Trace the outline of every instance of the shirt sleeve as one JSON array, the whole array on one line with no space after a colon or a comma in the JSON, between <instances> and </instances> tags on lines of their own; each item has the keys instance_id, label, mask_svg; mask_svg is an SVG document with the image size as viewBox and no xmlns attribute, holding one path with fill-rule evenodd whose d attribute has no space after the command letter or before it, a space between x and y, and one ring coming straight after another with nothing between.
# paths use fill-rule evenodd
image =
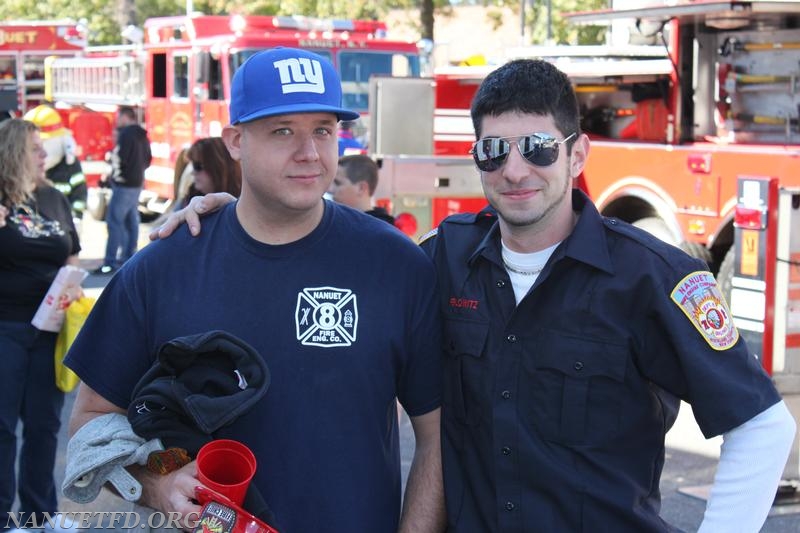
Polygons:
<instances>
[{"instance_id":1,"label":"shirt sleeve","mask_svg":"<svg viewBox=\"0 0 800 533\"><path fill-rule=\"evenodd\" d=\"M65 365L72 369L86 384L107 400L121 408L127 409L133 389L140 378L152 365L155 359L154 351L147 345L143 306L128 284L135 274L126 268L119 271L106 286L65 358Z\"/></svg>"},{"instance_id":2,"label":"shirt sleeve","mask_svg":"<svg viewBox=\"0 0 800 533\"><path fill-rule=\"evenodd\" d=\"M71 244L71 250L70 255L77 255L81 251L80 238L72 217L72 210L68 199L62 195L63 199L62 204L62 209L64 213L64 220L67 226Z\"/></svg>"},{"instance_id":3,"label":"shirt sleeve","mask_svg":"<svg viewBox=\"0 0 800 533\"><path fill-rule=\"evenodd\" d=\"M135 154L135 140L129 128L123 128L120 132L118 139L118 153L120 170L120 174L126 182L131 178L130 174L133 163L133 158Z\"/></svg>"},{"instance_id":4,"label":"shirt sleeve","mask_svg":"<svg viewBox=\"0 0 800 533\"><path fill-rule=\"evenodd\" d=\"M438 304L438 294L433 267L428 259L419 254L421 260L426 263L422 268L416 269L420 274L417 279L412 279L412 285L407 289L417 295L408 311L408 319L411 324L407 341L407 358L399 377L398 390L398 399L410 417L425 414L439 407L441 402L442 350L442 323L441 314Z\"/></svg>"},{"instance_id":5,"label":"shirt sleeve","mask_svg":"<svg viewBox=\"0 0 800 533\"><path fill-rule=\"evenodd\" d=\"M40 192L40 197L43 203L42 210L44 215L52 220L57 220L62 226L69 238L70 244L70 248L69 255L77 255L81 250L79 235L72 217L72 210L69 201L65 195L54 187L47 187Z\"/></svg>"},{"instance_id":6,"label":"shirt sleeve","mask_svg":"<svg viewBox=\"0 0 800 533\"><path fill-rule=\"evenodd\" d=\"M727 306L711 274L703 270L698 261L696 272L689 269L674 274L672 286L655 288L645 329L641 337L643 344L642 352L648 363L640 365L647 377L663 388L691 404L698 424L704 435L709 438L731 430L780 401L780 397L771 380L732 322ZM698 283L698 288L693 288L692 283Z\"/></svg>"}]
</instances>

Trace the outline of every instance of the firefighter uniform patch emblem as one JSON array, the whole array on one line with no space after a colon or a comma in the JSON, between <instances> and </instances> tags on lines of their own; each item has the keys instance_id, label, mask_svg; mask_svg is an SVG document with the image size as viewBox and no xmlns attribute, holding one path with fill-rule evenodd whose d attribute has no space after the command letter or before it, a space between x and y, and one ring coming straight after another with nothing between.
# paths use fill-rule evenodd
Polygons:
<instances>
[{"instance_id":1,"label":"firefighter uniform patch emblem","mask_svg":"<svg viewBox=\"0 0 800 533\"><path fill-rule=\"evenodd\" d=\"M732 321L731 316L724 298L712 274L705 271L697 271L688 275L679 282L671 293L671 298L686 315L712 348L719 351L731 348L738 340L739 334Z\"/></svg>"},{"instance_id":2,"label":"firefighter uniform patch emblem","mask_svg":"<svg viewBox=\"0 0 800 533\"><path fill-rule=\"evenodd\" d=\"M351 290L328 287L305 288L298 295L296 314L296 327L297 339L304 345L326 347L349 346L356 341L358 314L356 296Z\"/></svg>"}]
</instances>

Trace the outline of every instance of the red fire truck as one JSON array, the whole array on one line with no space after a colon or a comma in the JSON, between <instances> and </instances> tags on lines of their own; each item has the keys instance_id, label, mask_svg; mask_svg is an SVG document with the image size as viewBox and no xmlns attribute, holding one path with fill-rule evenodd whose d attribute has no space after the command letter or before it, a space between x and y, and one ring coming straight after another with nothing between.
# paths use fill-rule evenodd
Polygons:
<instances>
[{"instance_id":1,"label":"red fire truck","mask_svg":"<svg viewBox=\"0 0 800 533\"><path fill-rule=\"evenodd\" d=\"M82 25L70 20L57 21L15 21L0 22L0 112L7 112L20 117L29 109L41 103L44 97L44 61L47 56L74 56L86 47L86 30Z\"/></svg>"},{"instance_id":2,"label":"red fire truck","mask_svg":"<svg viewBox=\"0 0 800 533\"><path fill-rule=\"evenodd\" d=\"M784 184L800 183L800 128L797 123L800 97L800 27L796 24L800 2L736 1L699 0L670 6L574 15L572 19L591 21L618 17L659 22L668 46L604 47L536 47L514 50L510 58L530 55L549 58L573 79L583 112L583 128L593 139L591 154L581 182L603 213L637 224L709 261L715 270L730 268L737 175L779 176ZM446 214L482 207L479 179L467 153L474 139L468 106L477 87L492 67L452 67L438 70L433 79L409 80L375 79L370 150L382 163L381 202L391 204L395 213L409 211L418 221L417 235L436 225ZM418 120L409 120L408 112L419 112Z\"/></svg>"},{"instance_id":3,"label":"red fire truck","mask_svg":"<svg viewBox=\"0 0 800 533\"><path fill-rule=\"evenodd\" d=\"M418 77L420 73L420 55L416 43L386 39L386 24L377 21L312 19L307 17L223 16L192 15L149 19L144 25L143 42L138 46L89 49L83 56L68 59L58 58L47 64L48 96L59 105L81 106L107 113L119 105L132 105L141 111L151 142L153 163L146 173L145 189L142 196L143 210L152 213L163 213L172 200L174 183L173 168L176 155L198 138L219 135L228 121L231 76L249 56L262 49L278 46L298 47L312 50L330 59L342 77L344 106L364 113L368 108L368 81L373 74Z\"/></svg>"},{"instance_id":4,"label":"red fire truck","mask_svg":"<svg viewBox=\"0 0 800 533\"><path fill-rule=\"evenodd\" d=\"M582 127L592 138L591 151L580 183L603 213L636 224L708 261L729 299L738 328L771 374L796 418L800 419L800 226L800 118L800 2L780 1L696 0L646 8L575 14L572 21L592 23L616 18L656 28L655 42L663 35L662 56L637 53L628 58L601 53L530 51L557 63L572 79L582 108ZM467 153L474 137L468 111L473 93L490 68L443 69L431 80L373 80L372 151L382 167L378 195L381 202L416 222L408 233L421 234L452 212L477 210L484 205L478 176ZM799 479L797 441L785 473L789 479ZM418 108L427 120L409 121L408 112ZM405 122L398 122L397 105L406 113ZM409 124L404 132L397 124Z\"/></svg>"},{"instance_id":5,"label":"red fire truck","mask_svg":"<svg viewBox=\"0 0 800 533\"><path fill-rule=\"evenodd\" d=\"M370 152L380 161L381 171L376 201L402 216L400 220L411 220L409 235L417 237L434 227L448 214L479 210L486 205L477 172L468 153L475 138L469 114L469 106L477 87L494 66L448 67L437 69L434 79L377 78L372 82L371 105ZM637 135L636 106L625 86L654 84L671 72L672 66L663 48L648 46L532 46L509 51L509 57L535 56L549 58L570 76L584 104L584 126L589 125L594 139L613 135L627 139ZM640 135L653 135L645 121Z\"/></svg>"}]
</instances>

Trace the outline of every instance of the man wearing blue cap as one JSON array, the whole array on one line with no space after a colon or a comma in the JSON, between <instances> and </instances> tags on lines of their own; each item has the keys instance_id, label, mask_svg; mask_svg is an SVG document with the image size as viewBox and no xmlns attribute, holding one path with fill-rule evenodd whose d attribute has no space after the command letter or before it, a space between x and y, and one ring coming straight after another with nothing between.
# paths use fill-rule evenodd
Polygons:
<instances>
[{"instance_id":1,"label":"man wearing blue cap","mask_svg":"<svg viewBox=\"0 0 800 533\"><path fill-rule=\"evenodd\" d=\"M253 55L233 76L230 121L222 136L232 156L241 162L243 174L241 199L205 219L202 234L195 239L184 229L167 241L153 243L131 259L108 284L65 362L83 379L70 424L71 434L100 414L127 411L135 384L153 364L160 345L177 337L221 329L247 342L264 358L272 377L268 392L253 407L212 436L240 440L252 449L258 462L253 482L274 513L276 527L281 533L338 531L359 532L438 531L443 528L439 423L442 324L437 307L435 273L430 259L413 243L381 221L350 208L322 199L337 169L337 124L359 116L341 107L341 83L332 65L321 56L302 50L278 48ZM201 510L192 502L197 481L195 463L161 476L142 468L133 471L144 488L142 502L161 511L186 514ZM396 398L410 414L417 446L400 515L401 485ZM130 332L121 341L118 331Z\"/></svg>"},{"instance_id":2,"label":"man wearing blue cap","mask_svg":"<svg viewBox=\"0 0 800 533\"><path fill-rule=\"evenodd\" d=\"M572 186L587 161L590 141L580 130L579 105L569 78L546 61L520 58L493 70L477 91L470 110L477 138L472 151L491 210L448 217L421 243L438 266L444 327L443 460L449 532L573 531L662 532L675 530L661 516L660 476L665 456L665 434L674 422L681 399L690 403L700 428L706 436L723 435L720 459L700 532L760 531L769 510L794 437L796 424L769 377L730 321L726 304L706 264L618 220L601 217L588 198ZM182 213L197 232L199 199ZM202 201L204 214L225 200L214 195ZM163 238L178 219L178 213L156 234Z\"/></svg>"}]
</instances>

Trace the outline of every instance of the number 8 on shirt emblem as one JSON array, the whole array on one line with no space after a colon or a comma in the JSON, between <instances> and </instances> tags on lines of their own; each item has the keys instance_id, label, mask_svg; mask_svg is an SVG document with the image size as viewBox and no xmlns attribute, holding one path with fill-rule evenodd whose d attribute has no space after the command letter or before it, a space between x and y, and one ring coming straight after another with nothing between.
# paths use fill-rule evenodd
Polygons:
<instances>
[{"instance_id":1,"label":"number 8 on shirt emblem","mask_svg":"<svg viewBox=\"0 0 800 533\"><path fill-rule=\"evenodd\" d=\"M304 345L325 347L350 346L356 339L358 316L356 297L351 290L331 287L319 287L317 288L305 288L298 295L297 305L295 318L296 322L297 339Z\"/></svg>"}]
</instances>

